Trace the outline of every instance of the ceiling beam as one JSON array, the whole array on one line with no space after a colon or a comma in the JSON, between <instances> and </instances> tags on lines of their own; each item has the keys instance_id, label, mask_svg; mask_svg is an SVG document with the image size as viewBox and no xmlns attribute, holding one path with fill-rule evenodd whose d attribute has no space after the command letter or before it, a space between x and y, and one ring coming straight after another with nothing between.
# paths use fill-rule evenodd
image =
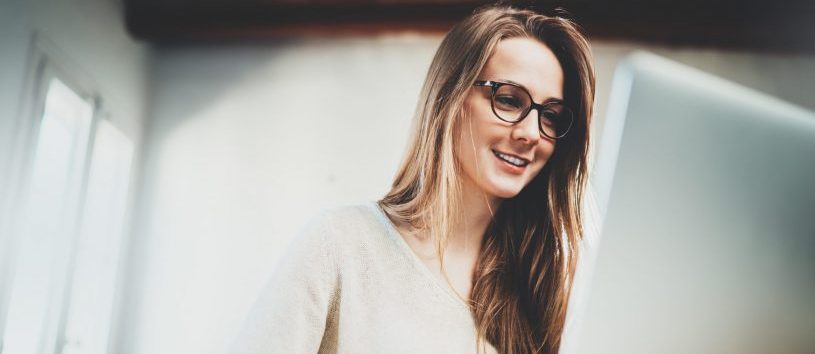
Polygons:
<instances>
[{"instance_id":1,"label":"ceiling beam","mask_svg":"<svg viewBox=\"0 0 815 354\"><path fill-rule=\"evenodd\" d=\"M364 1L316 0L125 0L125 16L128 29L134 37L151 42L226 41L239 41L298 36L337 36L407 31L442 34L484 2L461 0L371 0ZM664 45L723 48L742 50L802 53L815 54L815 0L740 0L648 0L560 0L525 4L548 14L561 7L580 25L591 39L636 41Z\"/></svg>"}]
</instances>

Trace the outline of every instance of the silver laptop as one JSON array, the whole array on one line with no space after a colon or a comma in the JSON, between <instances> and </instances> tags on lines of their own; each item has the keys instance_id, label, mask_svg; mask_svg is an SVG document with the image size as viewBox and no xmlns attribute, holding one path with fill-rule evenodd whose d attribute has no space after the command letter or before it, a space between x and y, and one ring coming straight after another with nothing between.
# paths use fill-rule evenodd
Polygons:
<instances>
[{"instance_id":1,"label":"silver laptop","mask_svg":"<svg viewBox=\"0 0 815 354\"><path fill-rule=\"evenodd\" d=\"M582 271L589 286L576 294L576 329L566 347L575 353L801 353L815 353L815 113L653 55L638 52L623 62L615 74L611 105L601 142L594 177L601 227L599 242L592 244Z\"/></svg>"}]
</instances>

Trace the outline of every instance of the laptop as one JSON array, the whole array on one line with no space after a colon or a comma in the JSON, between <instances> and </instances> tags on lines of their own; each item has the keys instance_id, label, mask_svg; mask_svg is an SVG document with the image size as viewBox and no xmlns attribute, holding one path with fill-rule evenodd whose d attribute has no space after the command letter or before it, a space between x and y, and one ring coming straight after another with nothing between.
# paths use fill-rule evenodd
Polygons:
<instances>
[{"instance_id":1,"label":"laptop","mask_svg":"<svg viewBox=\"0 0 815 354\"><path fill-rule=\"evenodd\" d=\"M610 105L591 182L597 203L599 236L586 245L561 353L712 353L815 354L815 113L652 54L636 53L624 60L615 72Z\"/></svg>"}]
</instances>

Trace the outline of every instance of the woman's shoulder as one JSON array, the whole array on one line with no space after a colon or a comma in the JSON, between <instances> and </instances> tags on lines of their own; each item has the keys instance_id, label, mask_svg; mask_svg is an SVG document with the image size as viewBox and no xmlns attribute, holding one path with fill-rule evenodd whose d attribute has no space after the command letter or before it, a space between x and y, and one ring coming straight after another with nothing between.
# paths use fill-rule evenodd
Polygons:
<instances>
[{"instance_id":1,"label":"woman's shoulder","mask_svg":"<svg viewBox=\"0 0 815 354\"><path fill-rule=\"evenodd\" d=\"M374 202L362 204L325 208L311 215L290 241L288 246L278 265L278 272L282 274L291 274L295 278L302 278L304 273L319 274L331 278L330 274L336 273L350 260L358 259L354 255L376 246L375 240L384 233L384 228L378 225L377 212L378 205Z\"/></svg>"},{"instance_id":2,"label":"woman's shoulder","mask_svg":"<svg viewBox=\"0 0 815 354\"><path fill-rule=\"evenodd\" d=\"M355 276L354 270L363 268L372 263L377 263L393 257L395 250L393 236L381 219L386 218L375 202L327 208L315 213L291 241L288 249L281 262L281 269L291 268L290 273L303 277L302 273L308 269L308 273L324 273L314 282L331 283L334 277Z\"/></svg>"},{"instance_id":3,"label":"woman's shoulder","mask_svg":"<svg viewBox=\"0 0 815 354\"><path fill-rule=\"evenodd\" d=\"M381 226L378 213L382 213L376 203L372 201L366 203L325 208L315 213L307 223L305 228L328 233L336 235L346 233L357 233L362 230L377 226Z\"/></svg>"},{"instance_id":4,"label":"woman's shoulder","mask_svg":"<svg viewBox=\"0 0 815 354\"><path fill-rule=\"evenodd\" d=\"M367 244L387 233L387 218L376 202L372 201L366 203L325 208L313 215L303 228L298 238L317 238L330 247L342 248L353 247L362 243Z\"/></svg>"}]
</instances>

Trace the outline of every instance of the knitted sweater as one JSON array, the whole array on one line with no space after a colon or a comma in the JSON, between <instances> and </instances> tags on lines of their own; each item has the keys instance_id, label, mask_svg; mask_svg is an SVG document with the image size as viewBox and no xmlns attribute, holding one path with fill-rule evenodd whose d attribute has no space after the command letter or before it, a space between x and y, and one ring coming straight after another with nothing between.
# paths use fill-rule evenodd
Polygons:
<instances>
[{"instance_id":1,"label":"knitted sweater","mask_svg":"<svg viewBox=\"0 0 815 354\"><path fill-rule=\"evenodd\" d=\"M294 241L249 315L231 350L235 353L476 353L476 339L474 323L467 305L457 297L447 284L437 279L413 252L378 205L372 202L364 205L333 209L319 214ZM487 353L495 353L495 349L487 344Z\"/></svg>"}]
</instances>

